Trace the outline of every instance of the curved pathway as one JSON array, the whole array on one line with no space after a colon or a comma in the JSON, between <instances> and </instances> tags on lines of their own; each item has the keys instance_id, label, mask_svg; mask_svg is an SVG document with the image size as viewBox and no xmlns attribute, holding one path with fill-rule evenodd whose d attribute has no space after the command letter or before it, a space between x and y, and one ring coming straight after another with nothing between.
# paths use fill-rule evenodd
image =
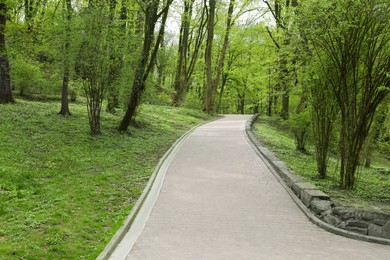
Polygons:
<instances>
[{"instance_id":1,"label":"curved pathway","mask_svg":"<svg viewBox=\"0 0 390 260\"><path fill-rule=\"evenodd\" d=\"M133 238L135 245L126 236L111 257L111 259L277 259L376 259L390 259L390 246L364 242L345 238L325 231L313 224L308 220L249 144L245 134L245 123L251 116L239 115L230 115L221 119L199 127L185 140L169 165L165 178L149 217L141 221L141 236Z\"/></svg>"}]
</instances>

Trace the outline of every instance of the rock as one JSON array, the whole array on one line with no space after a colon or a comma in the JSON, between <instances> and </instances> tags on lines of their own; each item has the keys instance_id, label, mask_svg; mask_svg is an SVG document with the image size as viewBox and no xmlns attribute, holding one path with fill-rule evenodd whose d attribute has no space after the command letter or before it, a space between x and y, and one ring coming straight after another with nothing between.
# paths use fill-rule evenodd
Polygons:
<instances>
[{"instance_id":1,"label":"rock","mask_svg":"<svg viewBox=\"0 0 390 260\"><path fill-rule=\"evenodd\" d=\"M347 222L347 226L350 227L366 228L368 228L369 223L362 221L351 220Z\"/></svg>"},{"instance_id":2,"label":"rock","mask_svg":"<svg viewBox=\"0 0 390 260\"><path fill-rule=\"evenodd\" d=\"M329 214L326 215L321 219L325 222L334 226L338 226L342 221L340 219L333 215Z\"/></svg>"},{"instance_id":3,"label":"rock","mask_svg":"<svg viewBox=\"0 0 390 260\"><path fill-rule=\"evenodd\" d=\"M311 199L309 206L312 211L317 215L321 214L323 212L328 211L332 206L333 204L334 203L329 200L327 200L313 199L312 201Z\"/></svg>"},{"instance_id":4,"label":"rock","mask_svg":"<svg viewBox=\"0 0 390 260\"><path fill-rule=\"evenodd\" d=\"M310 202L314 199L323 200L330 200L330 197L326 194L319 190L315 189L313 190L311 189L301 190L301 199L303 203L307 206L309 206Z\"/></svg>"},{"instance_id":5,"label":"rock","mask_svg":"<svg viewBox=\"0 0 390 260\"><path fill-rule=\"evenodd\" d=\"M345 221L342 221L337 227L342 229L346 229L347 225Z\"/></svg>"},{"instance_id":6,"label":"rock","mask_svg":"<svg viewBox=\"0 0 390 260\"><path fill-rule=\"evenodd\" d=\"M368 232L367 228L351 227L347 226L346 229L348 231L349 231L360 234L365 235L369 234L368 233Z\"/></svg>"},{"instance_id":7,"label":"rock","mask_svg":"<svg viewBox=\"0 0 390 260\"><path fill-rule=\"evenodd\" d=\"M284 173L283 178L288 187L292 188L294 183L298 182L302 182L302 180L299 175L297 175L294 173L290 171L289 170L289 174L285 174Z\"/></svg>"},{"instance_id":8,"label":"rock","mask_svg":"<svg viewBox=\"0 0 390 260\"><path fill-rule=\"evenodd\" d=\"M390 239L390 220L383 226L381 236L382 238L386 238Z\"/></svg>"},{"instance_id":9,"label":"rock","mask_svg":"<svg viewBox=\"0 0 390 260\"><path fill-rule=\"evenodd\" d=\"M381 237L382 229L382 227L378 225L370 223L368 226L368 235L370 236Z\"/></svg>"},{"instance_id":10,"label":"rock","mask_svg":"<svg viewBox=\"0 0 390 260\"><path fill-rule=\"evenodd\" d=\"M342 220L347 220L355 217L355 211L356 211L353 207L341 206L339 207L334 207L332 210L332 212L340 217L341 217Z\"/></svg>"},{"instance_id":11,"label":"rock","mask_svg":"<svg viewBox=\"0 0 390 260\"><path fill-rule=\"evenodd\" d=\"M375 219L370 222L372 223L380 226L384 226L386 224L386 220L376 219Z\"/></svg>"},{"instance_id":12,"label":"rock","mask_svg":"<svg viewBox=\"0 0 390 260\"><path fill-rule=\"evenodd\" d=\"M295 182L292 187L293 191L297 194L298 197L301 197L301 194L302 190L312 189L316 189L316 187L310 184L303 182Z\"/></svg>"},{"instance_id":13,"label":"rock","mask_svg":"<svg viewBox=\"0 0 390 260\"><path fill-rule=\"evenodd\" d=\"M379 212L364 210L358 209L360 210L356 210L356 217L359 219L368 220L368 221L376 219L379 220L386 220L390 219L390 215L380 212Z\"/></svg>"}]
</instances>

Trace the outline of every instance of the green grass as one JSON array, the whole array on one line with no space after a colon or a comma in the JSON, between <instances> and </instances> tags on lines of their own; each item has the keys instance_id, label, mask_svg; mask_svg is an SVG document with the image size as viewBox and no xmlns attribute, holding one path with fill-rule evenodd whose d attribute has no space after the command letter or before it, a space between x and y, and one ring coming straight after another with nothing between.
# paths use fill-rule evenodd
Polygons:
<instances>
[{"instance_id":1,"label":"green grass","mask_svg":"<svg viewBox=\"0 0 390 260\"><path fill-rule=\"evenodd\" d=\"M390 169L390 163L382 158L379 154L372 164L374 168L368 168L360 167L358 174L358 181L356 189L348 191L338 189L338 182L339 178L338 167L339 163L337 158L330 158L328 169L328 177L324 181L318 178L314 148L312 145L308 145L308 153L302 153L296 150L294 139L290 133L281 127L279 127L277 122L273 119L268 117L260 117L255 124L255 132L262 144L270 149L277 157L286 162L290 169L302 176L305 180L315 185L322 190L330 195L335 200L345 204L349 204L361 208L368 207L377 210L382 210L390 213L390 173L379 173L374 167Z\"/></svg>"},{"instance_id":2,"label":"green grass","mask_svg":"<svg viewBox=\"0 0 390 260\"><path fill-rule=\"evenodd\" d=\"M83 104L71 104L70 109L74 116L64 117L57 115L59 104L51 102L42 103L19 100L15 105L0 105L0 259L94 259L100 253L127 216L141 193L160 158L177 138L193 126L211 118L202 113L190 109L143 105L136 119L136 123L131 125L126 133L120 133L115 130L120 121L121 117L102 113L102 136L90 136L86 108Z\"/></svg>"}]
</instances>

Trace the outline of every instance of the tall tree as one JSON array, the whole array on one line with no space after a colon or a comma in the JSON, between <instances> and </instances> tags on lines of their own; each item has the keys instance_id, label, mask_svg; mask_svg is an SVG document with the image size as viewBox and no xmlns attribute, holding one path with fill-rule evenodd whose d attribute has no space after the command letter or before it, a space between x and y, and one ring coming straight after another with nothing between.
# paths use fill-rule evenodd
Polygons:
<instances>
[{"instance_id":1,"label":"tall tree","mask_svg":"<svg viewBox=\"0 0 390 260\"><path fill-rule=\"evenodd\" d=\"M233 16L233 13L236 2L235 0L230 0L229 3L227 14L226 25L226 29L225 33L222 47L221 52L219 58L216 74L215 78L213 82L213 89L214 95L216 95L224 66L226 53L228 48L229 42L229 38L232 26L234 25L235 21L232 16Z\"/></svg>"},{"instance_id":2,"label":"tall tree","mask_svg":"<svg viewBox=\"0 0 390 260\"><path fill-rule=\"evenodd\" d=\"M175 91L173 98L173 106L180 106L189 87L191 77L195 67L201 45L203 41L205 33L204 28L207 22L205 16L206 10L204 6L200 12L195 23L197 27L191 27L192 19L193 7L195 0L184 0L184 9L182 14L179 39L178 58L174 85Z\"/></svg>"},{"instance_id":3,"label":"tall tree","mask_svg":"<svg viewBox=\"0 0 390 260\"><path fill-rule=\"evenodd\" d=\"M101 134L101 123L100 118L103 99L108 86L109 74L109 40L108 35L110 24L109 16L107 13L107 4L90 0L88 8L84 11L83 18L83 36L80 50L78 54L76 66L76 74L82 79L82 83L87 99L87 105L89 122L91 134L96 135Z\"/></svg>"},{"instance_id":4,"label":"tall tree","mask_svg":"<svg viewBox=\"0 0 390 260\"><path fill-rule=\"evenodd\" d=\"M287 119L289 116L289 103L290 82L290 76L291 70L289 64L289 49L291 42L291 33L290 31L292 27L291 24L294 20L293 14L295 14L293 9L298 6L298 0L288 0L284 2L280 0L269 1L263 0L263 1L268 7L275 21L276 25L276 32L272 32L272 30L267 26L267 31L274 43L278 51L279 57L279 65L278 72L279 76L278 83L276 91L282 93L282 108L280 114L282 118ZM297 58L293 57L293 62Z\"/></svg>"},{"instance_id":5,"label":"tall tree","mask_svg":"<svg viewBox=\"0 0 390 260\"><path fill-rule=\"evenodd\" d=\"M214 29L215 23L214 25L216 6L216 0L208 0L208 10L207 33L206 45L205 56L206 78L205 98L204 101L204 106L203 110L209 113L213 113L214 86L213 82L212 59L212 54L214 34Z\"/></svg>"},{"instance_id":6,"label":"tall tree","mask_svg":"<svg viewBox=\"0 0 390 260\"><path fill-rule=\"evenodd\" d=\"M64 50L63 61L63 75L62 88L61 109L59 114L66 116L71 114L69 110L68 94L68 90L70 75L70 59L69 54L71 37L70 34L71 27L72 11L73 13L72 6L72 0L63 0L64 5L65 21L64 20L65 25L64 29L65 39L63 50Z\"/></svg>"},{"instance_id":7,"label":"tall tree","mask_svg":"<svg viewBox=\"0 0 390 260\"><path fill-rule=\"evenodd\" d=\"M356 183L356 172L358 167L363 146L366 140L378 106L390 92L390 78L388 74L390 67L390 37L388 24L390 12L390 5L388 1L382 0L373 0L351 1L347 0L335 1L305 2L304 15L306 22L306 35L312 40L316 52L323 65L325 61L331 66L331 77L327 77L328 83L340 110L341 116L340 141L339 145L341 162L340 169L340 187L344 189L353 189ZM322 66L325 71L328 67Z\"/></svg>"},{"instance_id":8,"label":"tall tree","mask_svg":"<svg viewBox=\"0 0 390 260\"><path fill-rule=\"evenodd\" d=\"M12 93L10 77L10 69L7 52L5 37L5 31L7 19L7 6L5 1L1 1L0 4L0 104L8 103L13 102L13 98Z\"/></svg>"},{"instance_id":9,"label":"tall tree","mask_svg":"<svg viewBox=\"0 0 390 260\"><path fill-rule=\"evenodd\" d=\"M158 50L163 39L164 32L170 5L173 0L167 0L161 11L159 13L159 0L153 0L149 1L143 1L143 6L142 7L145 13L143 46L137 68L135 74L131 92L128 103L127 109L118 129L119 131L123 131L127 130L131 120L135 114L137 108L140 103L141 98L145 88L145 83L154 65ZM157 21L162 15L162 19L158 35L156 40L154 43L154 32Z\"/></svg>"}]
</instances>

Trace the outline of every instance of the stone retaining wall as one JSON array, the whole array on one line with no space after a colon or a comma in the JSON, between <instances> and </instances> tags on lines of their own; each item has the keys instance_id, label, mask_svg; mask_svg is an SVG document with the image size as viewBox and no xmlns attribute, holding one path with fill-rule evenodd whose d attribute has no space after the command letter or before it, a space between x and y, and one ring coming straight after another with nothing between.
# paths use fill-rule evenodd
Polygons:
<instances>
[{"instance_id":1,"label":"stone retaining wall","mask_svg":"<svg viewBox=\"0 0 390 260\"><path fill-rule=\"evenodd\" d=\"M276 167L277 172L285 182L300 199L306 207L310 209L318 218L327 223L339 228L349 231L364 235L373 236L383 238L390 239L390 215L382 212L377 212L366 210L356 209L350 206L346 206L333 202L329 196L312 185L303 181L301 177L288 169L284 162L276 160L272 162ZM262 148L262 152L270 155L271 152L266 148ZM273 155L272 155L270 160L277 158Z\"/></svg>"},{"instance_id":2,"label":"stone retaining wall","mask_svg":"<svg viewBox=\"0 0 390 260\"><path fill-rule=\"evenodd\" d=\"M279 160L271 151L261 145L253 133L247 128L248 136L261 154L265 157L288 187L292 190L305 206L318 218L324 222L329 224L337 228L350 232L366 236L377 237L385 240L377 241L381 243L390 244L390 219L390 215L382 212L378 212L367 210L358 209L335 202L326 194L315 187L314 185L304 182L301 177L289 169L284 162Z\"/></svg>"}]
</instances>

